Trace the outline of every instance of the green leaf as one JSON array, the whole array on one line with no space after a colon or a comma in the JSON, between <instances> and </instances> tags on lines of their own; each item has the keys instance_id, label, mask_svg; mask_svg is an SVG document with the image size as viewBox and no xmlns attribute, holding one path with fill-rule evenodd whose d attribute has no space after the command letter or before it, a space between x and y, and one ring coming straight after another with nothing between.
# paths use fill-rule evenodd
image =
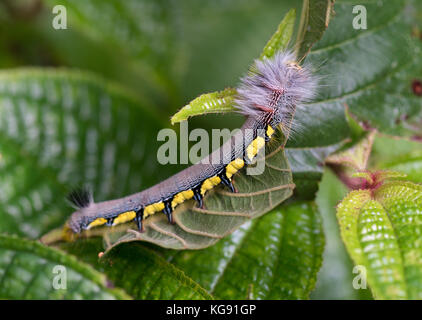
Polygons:
<instances>
[{"instance_id":1,"label":"green leaf","mask_svg":"<svg viewBox=\"0 0 422 320\"><path fill-rule=\"evenodd\" d=\"M286 50L292 36L296 15L296 9L290 9L288 13L284 17L277 29L277 30L270 39L265 46L260 56L261 60L265 58L272 58L276 52Z\"/></svg>"},{"instance_id":2,"label":"green leaf","mask_svg":"<svg viewBox=\"0 0 422 320\"><path fill-rule=\"evenodd\" d=\"M182 251L176 252L168 250L164 252L167 260L182 269L190 276L217 297L223 299L307 299L316 282L316 276L321 264L324 241L320 215L312 203L303 202L289 205L281 205L259 219L248 222L230 236L211 247L200 251ZM198 265L204 266L198 269Z\"/></svg>"},{"instance_id":3,"label":"green leaf","mask_svg":"<svg viewBox=\"0 0 422 320\"><path fill-rule=\"evenodd\" d=\"M155 135L161 127L160 122L145 109L140 102L129 93L122 89L90 74L73 71L45 69L23 69L14 71L1 71L0 76L0 174L2 178L0 197L2 204L0 208L0 231L7 232L34 238L49 230L62 224L72 211L65 199L66 194L76 185L87 184L92 186L97 201L118 197L137 191L167 176L172 168L168 167L162 168L156 165L156 151L159 146Z\"/></svg>"},{"instance_id":4,"label":"green leaf","mask_svg":"<svg viewBox=\"0 0 422 320\"><path fill-rule=\"evenodd\" d=\"M402 178L406 176L405 174L399 172L388 170L379 170L381 171L376 171L372 174L366 171L367 172L357 172L352 175L352 177L356 177L365 179L369 184L374 185L384 182L384 180L388 180L396 178Z\"/></svg>"},{"instance_id":5,"label":"green leaf","mask_svg":"<svg viewBox=\"0 0 422 320\"><path fill-rule=\"evenodd\" d=\"M322 102L318 105L313 103L297 106L293 127L296 129L291 132L285 149L286 155L292 170L294 181L296 185L295 198L313 200L318 189L318 184L322 177L324 161L328 156L341 148L349 139L351 131L345 116L345 110L337 106L333 108ZM321 39L329 23L332 12L332 2L328 0L309 1L305 0L302 6L301 20L295 46L298 61L303 60L308 54L311 47ZM316 75L324 78L324 70L314 68L320 64L316 63L313 70Z\"/></svg>"},{"instance_id":6,"label":"green leaf","mask_svg":"<svg viewBox=\"0 0 422 320\"><path fill-rule=\"evenodd\" d=\"M406 21L405 1L396 0L387 2L383 1L369 1L365 3L368 20L368 28L364 30L356 30L350 26L354 18L353 9L353 3L337 1L335 5L336 15L332 18L329 26L323 37L313 48L306 60L316 66L321 66L317 73L326 78L320 81L321 86L319 99L309 105L309 108L319 107L322 103L325 110L336 109L343 109L347 106L351 114L366 127L377 128L380 132L401 135L412 135L412 131L407 128L409 122L416 122L421 119L420 106L420 98L413 93L411 86L412 80L422 73L422 64L418 58L421 46L414 41L410 41L410 28ZM295 118L301 119L300 111Z\"/></svg>"},{"instance_id":7,"label":"green leaf","mask_svg":"<svg viewBox=\"0 0 422 320\"><path fill-rule=\"evenodd\" d=\"M146 78L150 77L153 82L163 85L167 81L163 75L171 64L169 59L163 61L163 57L169 57L177 44L172 36L175 28L171 24L173 6L161 1L150 2L129 0L124 2L115 0L106 1L96 0L70 1L44 0L49 6L62 5L66 7L67 19L71 24L89 34L95 41L99 40L113 44L119 54L123 53L135 58L136 66Z\"/></svg>"},{"instance_id":8,"label":"green leaf","mask_svg":"<svg viewBox=\"0 0 422 320\"><path fill-rule=\"evenodd\" d=\"M74 257L58 250L46 247L36 242L5 235L0 235L0 298L5 299L132 299L120 289L112 289L112 285L106 277L89 266L79 261ZM54 289L56 284L62 288Z\"/></svg>"},{"instance_id":9,"label":"green leaf","mask_svg":"<svg viewBox=\"0 0 422 320\"><path fill-rule=\"evenodd\" d=\"M372 157L372 165L377 168L392 170L401 172L405 174L407 179L418 183L422 183L422 145L420 142L384 136L379 136L375 139L374 150Z\"/></svg>"},{"instance_id":10,"label":"green leaf","mask_svg":"<svg viewBox=\"0 0 422 320\"><path fill-rule=\"evenodd\" d=\"M407 178L412 181L419 183L422 183L422 152L413 152L413 153L401 156L400 158L390 160L385 162L382 166L383 168L401 172L405 173Z\"/></svg>"},{"instance_id":11,"label":"green leaf","mask_svg":"<svg viewBox=\"0 0 422 320\"><path fill-rule=\"evenodd\" d=\"M408 182L388 182L375 190L364 190L352 191L338 206L337 215L343 240L356 265L365 266L367 279L375 298L380 299L421 299L422 275L422 244L420 240L421 229L422 197L422 186Z\"/></svg>"},{"instance_id":12,"label":"green leaf","mask_svg":"<svg viewBox=\"0 0 422 320\"><path fill-rule=\"evenodd\" d=\"M209 113L222 113L226 112L235 111L233 103L237 89L227 88L224 90L219 92L215 92L201 95L182 108L177 113L173 115L171 119L171 123L174 124L186 120L191 116L202 115Z\"/></svg>"},{"instance_id":13,"label":"green leaf","mask_svg":"<svg viewBox=\"0 0 422 320\"><path fill-rule=\"evenodd\" d=\"M323 263L318 275L318 281L315 289L311 294L311 299L321 300L370 299L372 298L369 288L361 288L357 290L353 287L353 278L357 276L353 271L353 263L348 254L340 235L338 224L336 217L336 207L341 200L347 195L348 190L334 174L326 167L322 180L319 185L316 201L323 223L323 232L325 236L325 248L323 256Z\"/></svg>"},{"instance_id":14,"label":"green leaf","mask_svg":"<svg viewBox=\"0 0 422 320\"><path fill-rule=\"evenodd\" d=\"M314 1L304 0L302 5L301 20L296 42L297 50L297 57L300 62L305 57L315 43L320 40L327 27L328 27L331 16L331 11L335 0L312 0Z\"/></svg>"},{"instance_id":15,"label":"green leaf","mask_svg":"<svg viewBox=\"0 0 422 320\"><path fill-rule=\"evenodd\" d=\"M95 259L102 248L102 244L95 240L88 240L83 246L76 244L63 244L62 248L71 253L79 256L103 272L117 286L122 288L136 299L191 300L213 299L213 297L204 289L190 278L182 271L165 260L159 255L152 250L146 248L138 243L124 244L113 249L99 259Z\"/></svg>"},{"instance_id":16,"label":"green leaf","mask_svg":"<svg viewBox=\"0 0 422 320\"><path fill-rule=\"evenodd\" d=\"M343 168L345 167L352 168L359 171L363 171L367 169L368 162L372 149L373 142L376 134L374 130L363 137L356 143L351 147L336 153L332 155L326 159L326 163L334 165Z\"/></svg>"}]
</instances>

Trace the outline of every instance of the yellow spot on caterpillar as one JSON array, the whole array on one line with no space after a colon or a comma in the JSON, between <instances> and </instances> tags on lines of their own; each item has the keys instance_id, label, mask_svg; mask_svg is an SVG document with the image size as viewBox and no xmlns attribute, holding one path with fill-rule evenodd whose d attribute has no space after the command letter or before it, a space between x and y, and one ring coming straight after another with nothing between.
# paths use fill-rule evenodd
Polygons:
<instances>
[{"instance_id":1,"label":"yellow spot on caterpillar","mask_svg":"<svg viewBox=\"0 0 422 320\"><path fill-rule=\"evenodd\" d=\"M164 209L164 204L163 202L159 202L157 203L156 203L146 206L144 210L144 218L155 213L156 212L160 211Z\"/></svg>"},{"instance_id":2,"label":"yellow spot on caterpillar","mask_svg":"<svg viewBox=\"0 0 422 320\"><path fill-rule=\"evenodd\" d=\"M244 166L244 162L243 159L239 158L237 158L228 164L226 168L226 175L229 179L239 170Z\"/></svg>"},{"instance_id":3,"label":"yellow spot on caterpillar","mask_svg":"<svg viewBox=\"0 0 422 320\"><path fill-rule=\"evenodd\" d=\"M159 203L152 204L156 212L163 210L164 208L165 207L163 202L159 202Z\"/></svg>"},{"instance_id":4,"label":"yellow spot on caterpillar","mask_svg":"<svg viewBox=\"0 0 422 320\"><path fill-rule=\"evenodd\" d=\"M130 221L132 221L136 216L136 212L134 211L129 211L120 214L115 218L113 222L113 226Z\"/></svg>"},{"instance_id":5,"label":"yellow spot on caterpillar","mask_svg":"<svg viewBox=\"0 0 422 320\"><path fill-rule=\"evenodd\" d=\"M202 183L201 187L201 191L200 191L203 196L206 192L207 191L211 189L216 185L218 185L221 181L221 180L218 176L214 176L212 177L207 179Z\"/></svg>"},{"instance_id":6,"label":"yellow spot on caterpillar","mask_svg":"<svg viewBox=\"0 0 422 320\"><path fill-rule=\"evenodd\" d=\"M269 125L268 125L266 133L269 138L274 134L275 130Z\"/></svg>"},{"instance_id":7,"label":"yellow spot on caterpillar","mask_svg":"<svg viewBox=\"0 0 422 320\"><path fill-rule=\"evenodd\" d=\"M172 208L174 208L179 204L183 203L186 200L193 198L194 194L195 193L191 190L185 190L187 191L183 191L175 195L172 201Z\"/></svg>"},{"instance_id":8,"label":"yellow spot on caterpillar","mask_svg":"<svg viewBox=\"0 0 422 320\"><path fill-rule=\"evenodd\" d=\"M153 205L149 205L145 207L144 212L144 218L150 215L155 213L155 211Z\"/></svg>"},{"instance_id":9,"label":"yellow spot on caterpillar","mask_svg":"<svg viewBox=\"0 0 422 320\"><path fill-rule=\"evenodd\" d=\"M90 223L87 227L87 229L90 229L94 227L103 225L108 221L104 218L98 218L96 219Z\"/></svg>"},{"instance_id":10,"label":"yellow spot on caterpillar","mask_svg":"<svg viewBox=\"0 0 422 320\"><path fill-rule=\"evenodd\" d=\"M253 159L258 153L261 148L264 147L265 143L265 139L262 137L258 137L254 140L253 140L251 144L247 147L246 152L247 155L250 161L254 160Z\"/></svg>"}]
</instances>

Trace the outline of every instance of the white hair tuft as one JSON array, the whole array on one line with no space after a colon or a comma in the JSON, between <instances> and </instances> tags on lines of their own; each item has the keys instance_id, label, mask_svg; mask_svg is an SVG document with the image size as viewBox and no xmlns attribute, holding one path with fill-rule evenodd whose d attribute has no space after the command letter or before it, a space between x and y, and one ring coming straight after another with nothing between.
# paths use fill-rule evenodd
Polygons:
<instances>
[{"instance_id":1,"label":"white hair tuft","mask_svg":"<svg viewBox=\"0 0 422 320\"><path fill-rule=\"evenodd\" d=\"M277 113L281 116L281 122L285 118L292 115L296 106L300 104L311 100L316 95L317 78L311 74L310 65L299 66L296 61L295 56L291 51L278 52L272 59L256 60L250 74L241 79L242 83L238 89L238 96L235 100L235 107L244 115L256 117L256 118L270 116Z\"/></svg>"}]
</instances>

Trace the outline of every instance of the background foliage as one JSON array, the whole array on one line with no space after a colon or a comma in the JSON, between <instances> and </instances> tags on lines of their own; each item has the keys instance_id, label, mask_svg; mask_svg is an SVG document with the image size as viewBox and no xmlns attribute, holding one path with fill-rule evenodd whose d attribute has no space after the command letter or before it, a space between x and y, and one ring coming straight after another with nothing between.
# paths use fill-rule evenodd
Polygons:
<instances>
[{"instance_id":1,"label":"background foliage","mask_svg":"<svg viewBox=\"0 0 422 320\"><path fill-rule=\"evenodd\" d=\"M211 299L305 299L309 298L372 299L370 290L353 290L353 264L344 247L335 214L335 207L348 191L334 174L322 164L329 154L356 144L370 130L377 130L369 167L390 169L406 173L411 181L421 183L421 128L422 118L421 97L412 92L412 81L422 78L420 31L421 6L415 1L364 1L368 14L368 30L352 29L353 5L350 1L337 1L332 10L330 1L184 1L103 0L55 1L19 0L0 3L0 93L0 277L0 298L64 298ZM96 201L118 197L142 190L181 169L178 165L160 166L156 160L156 134L162 128L170 126L170 117L180 108L201 94L235 86L268 41L283 17L292 7L298 12L293 39L304 40L299 53L315 66L315 73L321 76L320 94L314 102L297 110L296 121L302 130L291 136L285 149L296 187L292 198L260 218L248 221L232 234L206 249L195 251L181 251L165 249L143 242L134 242L116 246L100 261L97 254L105 249L100 239L89 239L62 245L59 251L25 239L37 239L46 232L62 225L72 210L63 200L71 186L88 182L93 186ZM191 118L189 128L237 128L244 120L234 113ZM52 269L55 264L65 265L69 271L68 290L62 292L51 289ZM68 12L68 30L53 30L51 8L56 4L66 5Z\"/></svg>"}]
</instances>

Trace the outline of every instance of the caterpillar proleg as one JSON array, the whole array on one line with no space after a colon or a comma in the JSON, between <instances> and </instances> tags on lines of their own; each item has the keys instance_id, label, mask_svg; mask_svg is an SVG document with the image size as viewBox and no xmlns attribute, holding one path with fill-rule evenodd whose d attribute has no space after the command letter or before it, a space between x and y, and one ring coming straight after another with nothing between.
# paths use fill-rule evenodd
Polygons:
<instances>
[{"instance_id":1,"label":"caterpillar proleg","mask_svg":"<svg viewBox=\"0 0 422 320\"><path fill-rule=\"evenodd\" d=\"M287 127L293 116L296 106L313 98L316 90L316 79L312 74L308 66L299 66L295 61L295 56L290 52L278 52L272 59L256 60L252 71L241 80L235 104L238 111L248 117L239 131L219 149L213 152L198 163L141 192L119 199L95 203L90 195L85 193L80 196L73 194L70 199L79 209L71 215L68 224L75 234L99 225L112 226L126 222L135 221L139 230L143 232L143 221L149 216L162 211L167 217L169 222L173 223L173 211L178 205L193 198L201 208L204 204L204 195L216 186L223 183L232 193L236 191L233 181L233 176L241 169L252 162L258 153L273 136L278 126ZM216 163L211 159L221 159Z\"/></svg>"}]
</instances>

